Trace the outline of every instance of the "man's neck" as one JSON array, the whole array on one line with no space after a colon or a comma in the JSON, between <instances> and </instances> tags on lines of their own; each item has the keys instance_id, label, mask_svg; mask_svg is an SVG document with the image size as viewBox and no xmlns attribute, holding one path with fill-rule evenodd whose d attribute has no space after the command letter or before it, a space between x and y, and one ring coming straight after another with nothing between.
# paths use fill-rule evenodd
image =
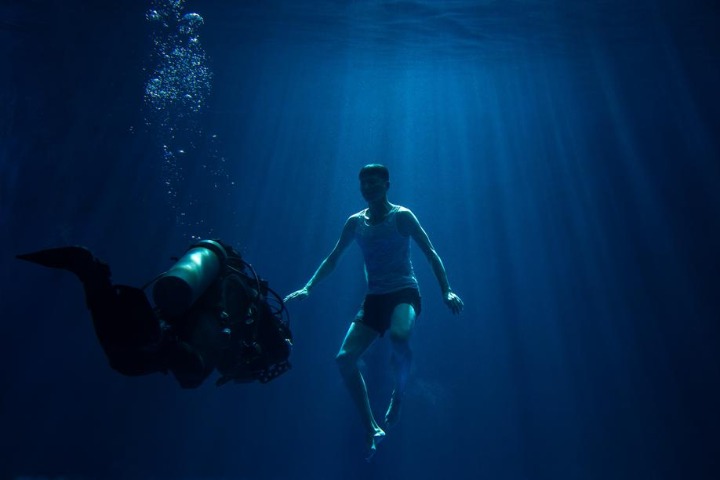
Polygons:
<instances>
[{"instance_id":1,"label":"man's neck","mask_svg":"<svg viewBox=\"0 0 720 480\"><path fill-rule=\"evenodd\" d=\"M381 219L391 210L392 206L386 199L376 202L368 204L368 211L370 219Z\"/></svg>"}]
</instances>

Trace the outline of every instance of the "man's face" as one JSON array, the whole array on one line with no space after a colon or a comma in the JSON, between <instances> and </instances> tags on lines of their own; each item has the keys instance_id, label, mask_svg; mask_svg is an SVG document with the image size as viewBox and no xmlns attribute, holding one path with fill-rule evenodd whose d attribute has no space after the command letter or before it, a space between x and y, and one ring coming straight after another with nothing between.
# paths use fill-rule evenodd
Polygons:
<instances>
[{"instance_id":1,"label":"man's face","mask_svg":"<svg viewBox=\"0 0 720 480\"><path fill-rule=\"evenodd\" d=\"M388 182L378 175L369 174L360 177L360 187L363 198L368 202L378 201L384 198L389 187L389 182Z\"/></svg>"}]
</instances>

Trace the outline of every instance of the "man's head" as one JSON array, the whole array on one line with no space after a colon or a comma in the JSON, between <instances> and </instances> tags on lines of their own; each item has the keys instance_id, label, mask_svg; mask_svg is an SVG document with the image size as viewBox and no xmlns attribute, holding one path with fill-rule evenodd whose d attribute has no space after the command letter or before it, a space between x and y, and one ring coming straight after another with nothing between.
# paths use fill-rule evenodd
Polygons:
<instances>
[{"instance_id":1,"label":"man's head","mask_svg":"<svg viewBox=\"0 0 720 480\"><path fill-rule=\"evenodd\" d=\"M389 181L389 170L384 165L378 164L367 164L360 170L359 175L360 181L364 176L373 175L377 176L385 181Z\"/></svg>"},{"instance_id":2,"label":"man's head","mask_svg":"<svg viewBox=\"0 0 720 480\"><path fill-rule=\"evenodd\" d=\"M384 201L389 185L389 171L384 165L376 164L368 164L360 170L359 176L361 192L366 201L369 203L380 201Z\"/></svg>"}]
</instances>

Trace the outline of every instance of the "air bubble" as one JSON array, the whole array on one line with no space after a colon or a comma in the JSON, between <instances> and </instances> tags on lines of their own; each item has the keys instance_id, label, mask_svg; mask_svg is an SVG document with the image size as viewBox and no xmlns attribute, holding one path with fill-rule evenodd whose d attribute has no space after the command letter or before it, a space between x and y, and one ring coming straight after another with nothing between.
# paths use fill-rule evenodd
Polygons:
<instances>
[{"instance_id":1,"label":"air bubble","mask_svg":"<svg viewBox=\"0 0 720 480\"><path fill-rule=\"evenodd\" d=\"M163 186L178 222L185 225L192 223L203 224L202 220L196 223L193 212L197 209L191 195L179 195L187 179L187 167L196 161L197 140L204 135L201 125L203 111L208 107L208 100L211 88L212 73L208 65L208 60L200 42L199 31L204 24L204 18L197 13L184 13L185 0L151 0L151 9L146 11L146 20L152 23L152 58L154 65L145 72L146 78L145 91L146 125L156 132L161 150ZM215 165L203 164L202 171L212 173L216 178L225 173L214 172ZM209 182L209 187L219 189L220 182ZM218 152L210 152L211 156Z\"/></svg>"},{"instance_id":2,"label":"air bubble","mask_svg":"<svg viewBox=\"0 0 720 480\"><path fill-rule=\"evenodd\" d=\"M204 24L204 19L199 14L195 13L188 13L183 16L179 23L179 29L180 33L189 35L194 33L196 29Z\"/></svg>"},{"instance_id":3,"label":"air bubble","mask_svg":"<svg viewBox=\"0 0 720 480\"><path fill-rule=\"evenodd\" d=\"M161 17L157 10L152 9L147 11L146 14L146 20L150 21L151 22L157 22L161 20Z\"/></svg>"}]
</instances>

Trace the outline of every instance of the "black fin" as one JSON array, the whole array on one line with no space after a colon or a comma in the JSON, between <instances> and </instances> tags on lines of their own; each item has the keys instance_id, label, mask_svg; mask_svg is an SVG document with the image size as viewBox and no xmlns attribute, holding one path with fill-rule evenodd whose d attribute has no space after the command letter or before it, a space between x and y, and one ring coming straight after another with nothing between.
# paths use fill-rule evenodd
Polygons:
<instances>
[{"instance_id":1,"label":"black fin","mask_svg":"<svg viewBox=\"0 0 720 480\"><path fill-rule=\"evenodd\" d=\"M109 267L95 258L91 251L84 247L78 246L68 246L37 251L30 253L17 255L16 258L52 268L64 269L73 273L82 279L99 276L104 277L110 277L110 272Z\"/></svg>"}]
</instances>

